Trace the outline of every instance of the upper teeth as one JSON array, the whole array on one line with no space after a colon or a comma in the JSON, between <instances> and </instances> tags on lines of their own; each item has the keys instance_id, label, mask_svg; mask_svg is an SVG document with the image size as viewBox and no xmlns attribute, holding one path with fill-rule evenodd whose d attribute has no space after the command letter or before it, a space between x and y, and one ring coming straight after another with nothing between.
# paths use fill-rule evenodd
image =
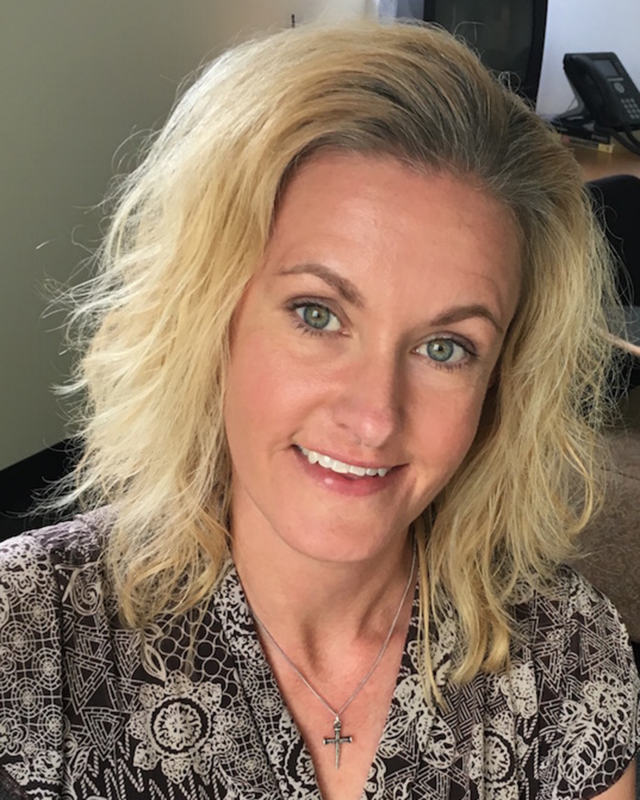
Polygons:
<instances>
[{"instance_id":1,"label":"upper teeth","mask_svg":"<svg viewBox=\"0 0 640 800\"><path fill-rule=\"evenodd\" d=\"M351 474L361 477L366 476L378 476L383 477L389 472L388 468L366 468L352 465L339 461L321 453L300 447L301 452L304 454L311 464L318 464L322 467L341 474Z\"/></svg>"}]
</instances>

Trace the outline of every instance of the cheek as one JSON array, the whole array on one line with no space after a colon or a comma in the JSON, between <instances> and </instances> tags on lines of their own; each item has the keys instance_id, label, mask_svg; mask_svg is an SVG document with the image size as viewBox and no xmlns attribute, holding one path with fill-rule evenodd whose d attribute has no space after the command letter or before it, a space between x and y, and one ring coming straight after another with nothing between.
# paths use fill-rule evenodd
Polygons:
<instances>
[{"instance_id":1,"label":"cheek","mask_svg":"<svg viewBox=\"0 0 640 800\"><path fill-rule=\"evenodd\" d=\"M233 345L230 360L226 383L225 408L225 424L230 445L244 432L246 438L251 427L264 428L266 421L270 416L270 406L278 396L269 363L265 361L264 354L254 349L248 339L244 337Z\"/></svg>"},{"instance_id":2,"label":"cheek","mask_svg":"<svg viewBox=\"0 0 640 800\"><path fill-rule=\"evenodd\" d=\"M436 458L448 478L454 473L464 459L474 441L480 421L485 393L484 389L470 396L448 397L435 407L431 407L428 413L421 416L419 425L420 431L418 437L422 444L422 451L428 459Z\"/></svg>"},{"instance_id":3,"label":"cheek","mask_svg":"<svg viewBox=\"0 0 640 800\"><path fill-rule=\"evenodd\" d=\"M262 331L255 330L247 332L233 344L227 378L227 387L225 401L225 423L230 441L236 433L247 435L250 428L255 431L255 436L262 438L278 434L281 429L287 429L290 423L305 404L306 398L314 395L310 371L296 361L285 349Z\"/></svg>"}]
</instances>

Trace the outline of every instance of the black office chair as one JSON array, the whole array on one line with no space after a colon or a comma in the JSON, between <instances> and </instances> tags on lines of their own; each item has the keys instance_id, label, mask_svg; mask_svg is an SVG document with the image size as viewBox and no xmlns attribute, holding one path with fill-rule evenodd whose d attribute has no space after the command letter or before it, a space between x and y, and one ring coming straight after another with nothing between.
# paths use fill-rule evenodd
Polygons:
<instances>
[{"instance_id":1,"label":"black office chair","mask_svg":"<svg viewBox=\"0 0 640 800\"><path fill-rule=\"evenodd\" d=\"M590 191L599 217L604 221L608 239L615 253L626 269L626 274L621 276L620 289L624 300L631 305L640 306L640 178L630 175L618 175L591 181L587 185Z\"/></svg>"},{"instance_id":2,"label":"black office chair","mask_svg":"<svg viewBox=\"0 0 640 800\"><path fill-rule=\"evenodd\" d=\"M62 478L72 470L80 456L79 442L72 439L67 439L0 471L0 541L29 530L58 522L61 517L53 511L45 511L34 506L39 494L46 493L48 487Z\"/></svg>"},{"instance_id":3,"label":"black office chair","mask_svg":"<svg viewBox=\"0 0 640 800\"><path fill-rule=\"evenodd\" d=\"M604 225L606 234L612 249L619 261L618 289L625 305L629 307L629 317L640 319L640 178L630 175L619 175L596 180L586 183L592 198L594 210L599 219ZM629 388L640 386L640 365L636 364L631 371ZM640 335L640 324L635 323L631 334ZM639 328L636 334L635 325Z\"/></svg>"}]
</instances>

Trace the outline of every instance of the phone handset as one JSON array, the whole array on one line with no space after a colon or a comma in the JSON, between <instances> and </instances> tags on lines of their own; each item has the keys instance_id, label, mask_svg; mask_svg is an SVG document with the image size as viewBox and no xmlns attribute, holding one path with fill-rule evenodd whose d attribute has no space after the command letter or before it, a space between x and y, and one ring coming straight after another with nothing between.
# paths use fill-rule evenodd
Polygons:
<instances>
[{"instance_id":1,"label":"phone handset","mask_svg":"<svg viewBox=\"0 0 640 800\"><path fill-rule=\"evenodd\" d=\"M569 53L564 55L563 64L565 72L583 106L599 128L609 133L626 147L640 155L640 141L633 136L632 131L640 128L640 93L616 54L612 52L599 52L597 53Z\"/></svg>"}]
</instances>

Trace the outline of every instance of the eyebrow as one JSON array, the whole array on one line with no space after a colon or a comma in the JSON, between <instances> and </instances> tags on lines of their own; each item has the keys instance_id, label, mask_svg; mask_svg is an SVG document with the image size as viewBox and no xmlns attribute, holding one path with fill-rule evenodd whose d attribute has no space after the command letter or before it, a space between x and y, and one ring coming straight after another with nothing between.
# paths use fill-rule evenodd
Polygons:
<instances>
[{"instance_id":1,"label":"eyebrow","mask_svg":"<svg viewBox=\"0 0 640 800\"><path fill-rule=\"evenodd\" d=\"M452 324L469 318L478 317L488 320L500 335L504 335L504 330L494 315L487 306L480 304L470 304L472 305L455 306L445 311L436 317L431 323L436 327Z\"/></svg>"},{"instance_id":2,"label":"eyebrow","mask_svg":"<svg viewBox=\"0 0 640 800\"><path fill-rule=\"evenodd\" d=\"M362 308L366 305L363 296L354 284L349 280L328 267L317 263L303 263L278 271L277 275L284 276L303 274L309 274L317 276L334 289L348 302L357 307ZM504 335L504 330L494 315L488 307L482 304L469 304L448 308L429 323L434 327L438 327L453 324L470 318L477 317L488 320L500 335Z\"/></svg>"},{"instance_id":3,"label":"eyebrow","mask_svg":"<svg viewBox=\"0 0 640 800\"><path fill-rule=\"evenodd\" d=\"M286 269L280 270L276 275L283 276L302 274L309 274L317 276L339 293L344 300L357 307L362 308L366 305L363 296L354 284L349 280L328 267L317 263L302 263Z\"/></svg>"}]
</instances>

